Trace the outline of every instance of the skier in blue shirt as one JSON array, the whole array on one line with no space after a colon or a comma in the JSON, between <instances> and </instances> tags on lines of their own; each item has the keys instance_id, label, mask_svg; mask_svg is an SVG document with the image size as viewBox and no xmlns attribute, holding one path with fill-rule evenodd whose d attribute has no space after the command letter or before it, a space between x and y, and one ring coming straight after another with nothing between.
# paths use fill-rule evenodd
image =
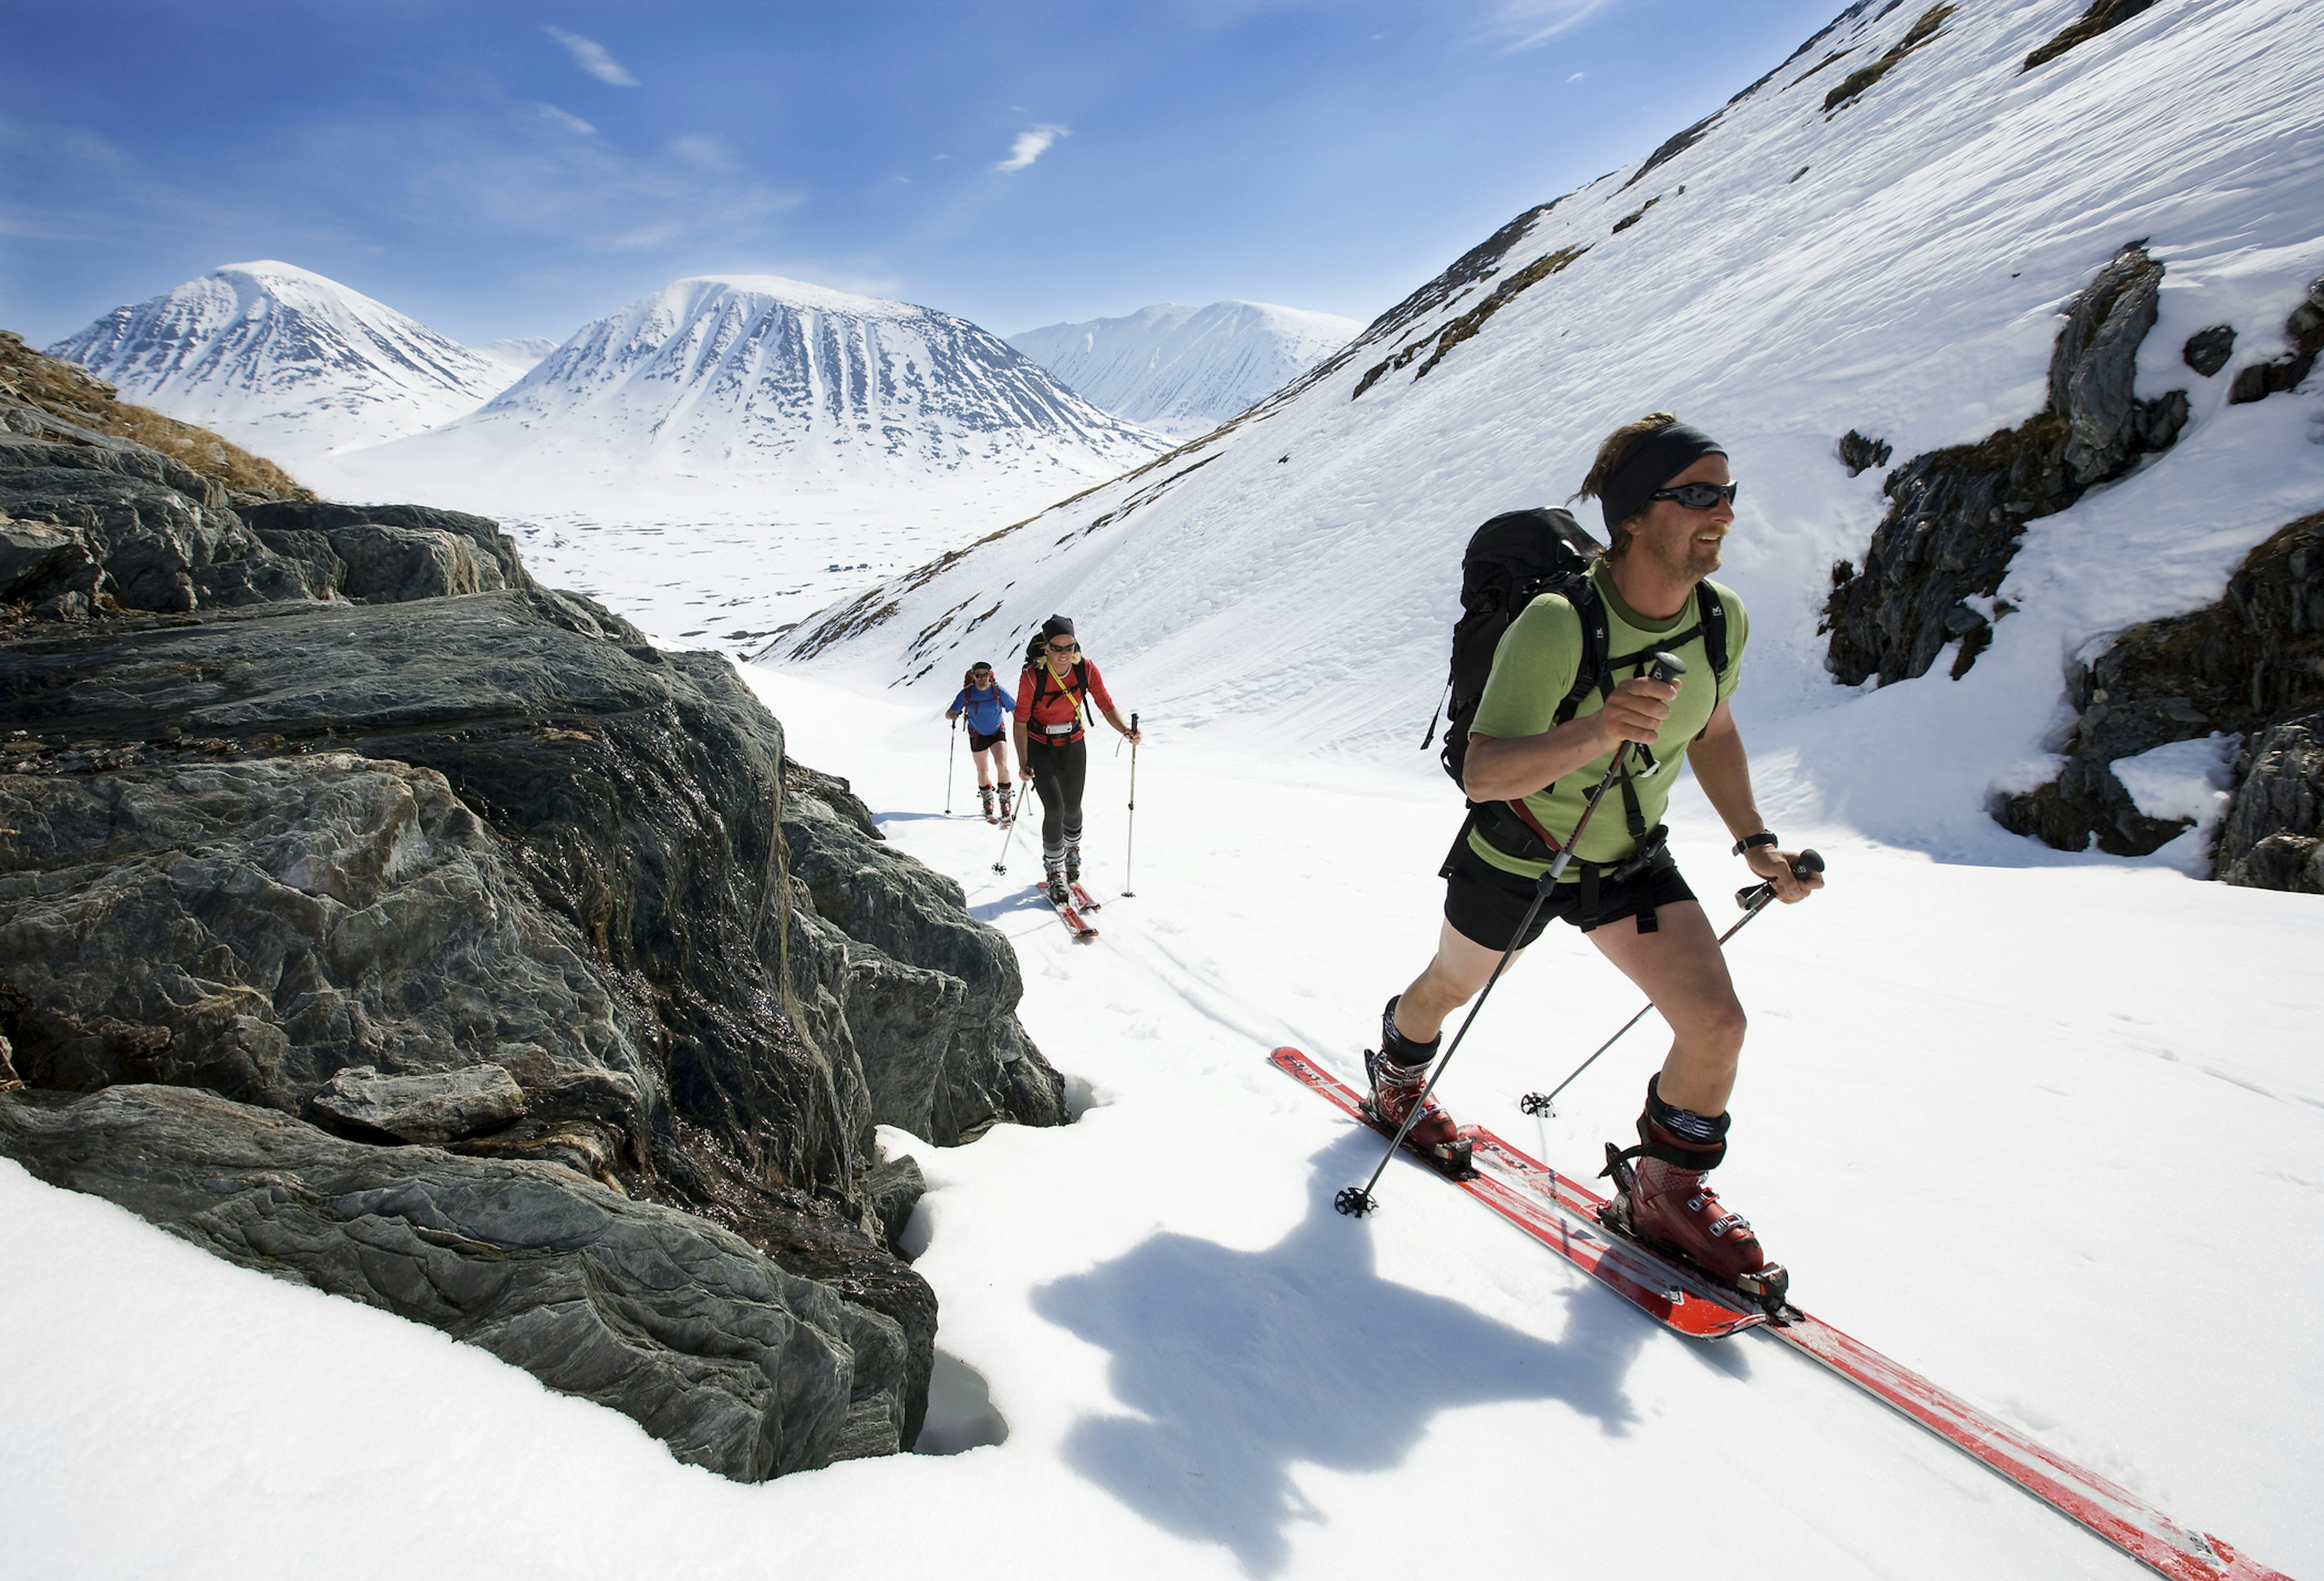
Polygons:
<instances>
[{"instance_id":1,"label":"skier in blue shirt","mask_svg":"<svg viewBox=\"0 0 2324 1581\"><path fill-rule=\"evenodd\" d=\"M991 663L978 661L965 674L964 687L945 711L948 719L965 716L984 815L989 822L1001 823L1013 819L1013 785L1006 726L1016 707L1015 699L997 683ZM988 763L998 771L998 786L991 782Z\"/></svg>"}]
</instances>

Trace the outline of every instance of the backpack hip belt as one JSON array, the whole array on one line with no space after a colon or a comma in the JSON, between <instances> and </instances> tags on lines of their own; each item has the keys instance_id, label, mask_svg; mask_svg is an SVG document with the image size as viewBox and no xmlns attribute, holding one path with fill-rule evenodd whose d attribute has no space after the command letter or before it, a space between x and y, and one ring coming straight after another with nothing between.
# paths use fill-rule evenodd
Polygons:
<instances>
[{"instance_id":1,"label":"backpack hip belt","mask_svg":"<svg viewBox=\"0 0 2324 1581\"><path fill-rule=\"evenodd\" d=\"M1588 927L1603 909L1601 889L1675 864L1668 852L1668 826L1658 824L1640 836L1632 855L1612 864L1573 856L1567 871L1579 875L1557 885L1552 893L1572 892L1576 901L1572 920ZM1505 801L1474 805L1461 838L1473 827L1494 849L1512 858L1531 862L1554 862L1563 850L1519 803ZM1637 911L1639 932L1656 932L1655 909L1649 904Z\"/></svg>"}]
</instances>

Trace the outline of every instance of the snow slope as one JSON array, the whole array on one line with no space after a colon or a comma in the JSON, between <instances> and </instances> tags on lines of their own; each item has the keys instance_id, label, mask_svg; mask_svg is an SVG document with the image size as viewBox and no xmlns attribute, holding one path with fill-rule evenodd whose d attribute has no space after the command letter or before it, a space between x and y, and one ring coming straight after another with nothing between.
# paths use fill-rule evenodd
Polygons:
<instances>
[{"instance_id":1,"label":"snow slope","mask_svg":"<svg viewBox=\"0 0 2324 1581\"><path fill-rule=\"evenodd\" d=\"M1831 87L1901 42L1917 9L1860 5L1687 136L1517 221L1303 383L1218 433L964 554L873 589L785 648L840 674L943 689L967 645L1005 650L1054 608L1074 612L1154 711L1228 750L1395 754L1425 774L1416 746L1440 689L1462 542L1479 522L1504 509L1564 499L1608 429L1666 406L1724 439L1743 487L1723 573L1751 608L1753 640L1738 708L1755 749L1806 759L1801 804L1922 848L2014 862L2051 859L1994 827L1982 809L1990 789L2039 781L2067 657L2108 630L2209 602L2245 550L2324 498L2324 380L2252 406L2225 405L2234 366L2206 381L2180 362L2179 347L2199 327L2233 322L2238 365L2279 353L2284 318L2324 266L2324 133L2309 103L2324 68L2324 30L2303 0L2168 0L2030 73L2023 59L2080 14L2073 2L1964 4L1855 101L1824 108ZM1849 478L1833 448L1849 428L1892 442L1896 461L2016 423L2040 411L2058 312L2123 244L2142 237L2166 266L2160 321L2141 349L2140 394L2188 388L2194 417L2174 449L2029 530L2004 596L2020 606L1962 682L1931 677L1862 697L1831 685L1815 623L1835 559L1859 559L1883 508L1878 470ZM1906 776L1891 771L1900 747L1938 734L1955 750Z\"/></svg>"},{"instance_id":2,"label":"snow slope","mask_svg":"<svg viewBox=\"0 0 2324 1581\"><path fill-rule=\"evenodd\" d=\"M956 1150L883 1133L933 1183L910 1232L942 1305L938 1345L983 1378L1006 1441L972 1393L933 1415L965 1454L851 1464L748 1488L677 1464L636 1428L427 1329L216 1262L110 1207L0 1170L0 1510L23 1574L133 1577L764 1576L883 1567L906 1575L1242 1581L1435 1574L1451 1542L1465 1569L1555 1576L1727 1573L1742 1553L1798 1578L2128 1577L2146 1574L1950 1450L1764 1339L1683 1343L1441 1182L1398 1164L1370 1220L1339 1218L1329 1197L1369 1171L1378 1144L1262 1063L1268 1046L1296 1041L1349 1074L1381 999L1416 968L1434 933L1435 865L1458 817L1440 790L1364 764L1223 763L1166 725L1140 754L1134 899L1111 900L1098 944L1076 947L1026 889L1027 856L993 876L999 836L978 818L941 818L941 702L880 699L754 667L800 758L847 772L900 846L955 876L1023 961L1028 1027L1089 1107L1071 1128L1001 1129ZM2324 1121L2308 994L2324 925L2309 899L2195 884L2167 870L2084 865L2001 874L1791 825L1831 858L1830 891L1757 920L1731 948L1754 1026L1723 1188L1795 1271L1803 1305L2190 1522L2295 1576L2324 1574L2324 1532L2308 1514L2324 1457L2324 1364L2310 1317L2324 1296L2313 1224ZM1650 1022L1536 1123L1515 1102L1568 1068L1634 1009L1633 993L1569 930L1556 929L1503 985L1443 1082L1452 1109L1570 1167L1626 1133L1661 1041ZM1091 763L1093 883L1119 890L1129 764L1101 747ZM1715 822L1690 788L1673 808L1679 859L1709 894L1740 878ZM392 1512L347 1541L349 1508Z\"/></svg>"},{"instance_id":3,"label":"snow slope","mask_svg":"<svg viewBox=\"0 0 2324 1581\"><path fill-rule=\"evenodd\" d=\"M512 381L519 370L501 356L462 346L367 296L312 272L272 260L228 265L144 302L120 307L46 351L81 364L118 386L123 396L187 421L201 424L253 450L295 466L327 451L378 444L424 430L474 409Z\"/></svg>"},{"instance_id":4,"label":"snow slope","mask_svg":"<svg viewBox=\"0 0 2324 1581\"><path fill-rule=\"evenodd\" d=\"M972 323L928 308L853 295L775 276L740 275L682 279L581 328L522 378L471 415L422 437L347 461L353 476L383 479L451 472L465 479L750 480L759 487L898 493L926 487L1011 485L1054 499L1154 456L1163 443L1063 389L1032 363Z\"/></svg>"},{"instance_id":5,"label":"snow slope","mask_svg":"<svg viewBox=\"0 0 2324 1581\"><path fill-rule=\"evenodd\" d=\"M1308 371L1357 335L1363 326L1336 315L1230 300L1198 308L1167 303L1149 306L1125 317L1046 326L1010 337L1010 343L1099 406L1157 431L1184 439L1204 434Z\"/></svg>"}]
</instances>

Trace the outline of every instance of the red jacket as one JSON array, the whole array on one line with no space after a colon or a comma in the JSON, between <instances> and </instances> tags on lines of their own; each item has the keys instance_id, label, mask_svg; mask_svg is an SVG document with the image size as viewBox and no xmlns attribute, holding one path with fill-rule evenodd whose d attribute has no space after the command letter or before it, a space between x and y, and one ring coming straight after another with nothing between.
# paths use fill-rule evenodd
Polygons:
<instances>
[{"instance_id":1,"label":"red jacket","mask_svg":"<svg viewBox=\"0 0 2324 1581\"><path fill-rule=\"evenodd\" d=\"M1091 715L1114 707L1095 662L1084 659L1060 681L1044 663L1025 668L1016 692L1015 719L1028 726L1028 742L1063 744L1078 738L1084 734L1078 721L1084 690L1092 704ZM1071 726L1062 730L1048 728L1056 726Z\"/></svg>"}]
</instances>

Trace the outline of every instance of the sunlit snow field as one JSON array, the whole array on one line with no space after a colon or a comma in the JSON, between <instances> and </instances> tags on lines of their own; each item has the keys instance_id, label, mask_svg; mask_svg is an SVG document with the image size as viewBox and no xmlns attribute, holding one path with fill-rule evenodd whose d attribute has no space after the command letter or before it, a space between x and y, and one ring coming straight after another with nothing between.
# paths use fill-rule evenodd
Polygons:
<instances>
[{"instance_id":1,"label":"sunlit snow field","mask_svg":"<svg viewBox=\"0 0 2324 1581\"><path fill-rule=\"evenodd\" d=\"M2130 1576L2136 1568L1978 1467L1766 1340L1679 1341L1425 1172L1396 1165L1370 1222L1336 1216L1329 1197L1369 1170L1378 1144L1263 1063L1270 1046L1295 1041L1351 1076L1379 1003L1425 956L1458 800L1424 764L1218 763L1161 726L1140 754L1133 887L1080 947L1033 896L1021 836L1005 879L990 872L1004 837L975 817L943 817L945 729L927 710L752 668L802 761L850 773L897 844L953 875L1021 955L1028 1028L1090 1106L1074 1127L1001 1130L952 1151L888 1132L932 1181L912 1231L943 1308L939 1345L986 1379L1007 1438L945 1459L908 1456L741 1487L676 1464L634 1426L431 1331L220 1263L113 1208L0 1168L0 1313L13 1362L0 1372L11 1575L789 1575L872 1562L924 1573L1337 1576L1486 1562L1578 1576L1637 1566L1645 1532L1664 1565L1732 1564L1741 1540L1799 1576ZM1826 894L1756 921L1730 948L1754 1022L1723 1187L1795 1271L1801 1303L2162 1506L2295 1575L2324 1562L2310 1508L2324 1401L2311 1312L2324 1294L2312 1233L2324 1132L2310 1003L2324 916L2312 899L2196 883L2162 864L1947 864L1834 827L1785 826L1831 859ZM1563 931L1508 978L1443 1085L1452 1108L1569 1167L1627 1131L1659 1046L1650 1021L1572 1089L1553 1122L1519 1117L1516 1096L1560 1075L1635 1008L1629 989ZM1093 884L1121 887L1130 760L1099 743L1092 765ZM1742 871L1691 786L1676 806L1680 859L1722 920ZM1773 803L1792 789L1781 764L1762 764Z\"/></svg>"}]
</instances>

